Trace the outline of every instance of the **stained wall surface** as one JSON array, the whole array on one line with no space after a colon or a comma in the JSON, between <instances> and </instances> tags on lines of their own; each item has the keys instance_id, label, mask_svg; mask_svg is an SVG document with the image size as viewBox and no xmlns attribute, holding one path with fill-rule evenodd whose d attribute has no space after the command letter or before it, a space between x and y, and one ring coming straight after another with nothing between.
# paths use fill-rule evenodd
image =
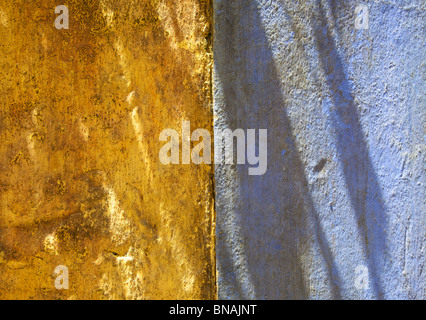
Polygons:
<instances>
[{"instance_id":1,"label":"stained wall surface","mask_svg":"<svg viewBox=\"0 0 426 320\"><path fill-rule=\"evenodd\" d=\"M424 141L425 133L424 68L425 8L422 0L363 1L369 8L368 29L355 29L356 1L317 0L311 1L257 0L70 0L65 3L53 0L0 0L0 235L0 299L244 299L340 299L425 299L424 247L425 235ZM264 175L249 176L250 165L163 165L159 160L160 132L169 128L181 133L182 121L191 121L191 128L218 132L227 129L268 129L268 168ZM55 29L56 5L67 5L70 15L70 29ZM69 268L69 290L55 289L55 268L61 265Z\"/></svg>"},{"instance_id":2,"label":"stained wall surface","mask_svg":"<svg viewBox=\"0 0 426 320\"><path fill-rule=\"evenodd\" d=\"M159 159L159 135L164 129L171 128L180 132L183 120L189 121L197 128L213 129L210 92L211 40L211 5L210 1L128 0L70 0L63 2L51 0L0 0L0 299L210 299L216 296L214 259L213 168L207 165L163 166ZM54 285L58 264L69 268L69 290L57 290ZM55 29L55 8L65 4L69 10L69 29Z\"/></svg>"},{"instance_id":3,"label":"stained wall surface","mask_svg":"<svg viewBox=\"0 0 426 320\"><path fill-rule=\"evenodd\" d=\"M425 299L425 185L425 84L425 1L362 1L369 9L369 29L355 29L355 9L362 2L354 1L215 0L214 5L214 108L216 133L227 129L268 129L268 170L264 176L250 176L247 170L250 165L216 166L215 173L216 188L218 294L220 299L325 299L332 298L355 299Z\"/></svg>"}]
</instances>

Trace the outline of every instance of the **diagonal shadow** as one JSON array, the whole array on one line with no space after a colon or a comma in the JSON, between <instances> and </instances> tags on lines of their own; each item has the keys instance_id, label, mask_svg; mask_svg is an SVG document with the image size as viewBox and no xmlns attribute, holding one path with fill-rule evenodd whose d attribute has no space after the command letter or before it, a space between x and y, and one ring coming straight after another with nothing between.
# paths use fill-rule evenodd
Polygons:
<instances>
[{"instance_id":1,"label":"diagonal shadow","mask_svg":"<svg viewBox=\"0 0 426 320\"><path fill-rule=\"evenodd\" d=\"M240 128L268 129L268 170L264 176L248 176L248 166L233 167L216 165L217 257L219 278L218 289L220 299L305 299L311 297L305 267L312 262L306 260L307 252L315 245L324 261L332 298L341 299L339 274L328 242L315 209L286 108L286 102L272 53L255 0L235 0L221 3L215 10L216 20L215 39L214 47L215 63L215 111L219 118L215 123L215 130L229 128L233 130Z\"/></svg>"},{"instance_id":2,"label":"diagonal shadow","mask_svg":"<svg viewBox=\"0 0 426 320\"><path fill-rule=\"evenodd\" d=\"M362 239L367 260L370 278L376 298L383 299L383 292L380 276L381 260L386 254L386 236L385 231L387 223L383 198L377 176L374 170L370 157L352 92L350 83L347 78L343 62L332 34L331 28L326 17L326 13L321 0L317 0L316 5L318 9L314 14L312 27L319 56L320 66L324 73L334 106L332 114L338 149L339 159L343 165L344 176L352 207L356 215L358 230ZM328 2L334 23L338 25L337 20L339 5L333 0ZM342 4L345 11L355 9Z\"/></svg>"}]
</instances>

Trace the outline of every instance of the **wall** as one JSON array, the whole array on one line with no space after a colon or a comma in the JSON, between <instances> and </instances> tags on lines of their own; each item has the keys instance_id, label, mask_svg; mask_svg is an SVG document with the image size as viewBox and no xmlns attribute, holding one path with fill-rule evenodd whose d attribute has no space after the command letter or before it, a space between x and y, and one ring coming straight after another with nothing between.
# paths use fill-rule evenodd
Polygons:
<instances>
[{"instance_id":1,"label":"wall","mask_svg":"<svg viewBox=\"0 0 426 320\"><path fill-rule=\"evenodd\" d=\"M425 233L424 144L424 32L425 10L423 1L365 1L369 9L369 29L357 30L354 23L357 1L211 0L129 0L10 1L0 0L0 195L0 299L260 299L338 299L425 299L424 246ZM249 165L163 165L159 160L160 132L169 128L181 133L182 121L191 121L191 130L268 129L268 169L264 175L249 176ZM56 5L66 4L70 12L70 28L62 31L54 27ZM57 265L69 267L69 290L57 290L54 285Z\"/></svg>"},{"instance_id":2,"label":"wall","mask_svg":"<svg viewBox=\"0 0 426 320\"><path fill-rule=\"evenodd\" d=\"M220 299L325 299L332 298L355 299L425 299L424 248L425 230L424 153L425 111L424 90L424 3L420 1L365 1L369 9L369 29L355 30L354 13L359 1L216 0L214 8L215 29L214 46L214 98L215 130L232 129L268 129L268 170L264 176L248 176L248 165L227 166L217 165L215 171L216 188L218 293ZM364 287L357 282L361 278L368 284Z\"/></svg>"},{"instance_id":3,"label":"wall","mask_svg":"<svg viewBox=\"0 0 426 320\"><path fill-rule=\"evenodd\" d=\"M0 87L2 99L0 103L0 279L0 299L208 299L216 296L214 260L213 171L212 166L162 166L157 157L162 144L158 140L161 131L167 128L180 130L183 120L191 120L194 126L211 129L212 121L210 84L211 46L211 3L207 1L150 1L69 0L65 3L51 0L21 1L0 0ZM70 15L69 29L56 30L54 23L56 18L55 6L66 4ZM58 264L69 268L69 290L57 290L54 285Z\"/></svg>"}]
</instances>

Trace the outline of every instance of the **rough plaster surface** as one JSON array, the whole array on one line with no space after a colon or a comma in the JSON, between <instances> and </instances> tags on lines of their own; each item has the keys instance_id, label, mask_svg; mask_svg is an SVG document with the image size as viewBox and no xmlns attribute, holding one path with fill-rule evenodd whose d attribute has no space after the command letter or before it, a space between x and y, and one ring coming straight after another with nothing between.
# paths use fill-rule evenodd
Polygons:
<instances>
[{"instance_id":1,"label":"rough plaster surface","mask_svg":"<svg viewBox=\"0 0 426 320\"><path fill-rule=\"evenodd\" d=\"M220 299L327 298L425 298L424 249L425 228L424 155L424 28L424 1L368 1L371 22L368 30L354 30L355 1L215 0L214 129L268 129L268 172L263 176L249 176L246 166L215 166L215 192L212 166L162 166L158 159L160 131L169 127L179 132L182 121L191 121L192 127L212 130L210 65L211 61L210 1L180 0L130 1L116 0L67 1L70 12L70 30L54 29L56 1L0 1L0 222L0 299L203 299L216 297L216 282ZM55 266L68 265L71 289L60 291L53 288ZM368 267L369 288L361 291L354 286L357 266ZM213 199L215 195L217 216L217 283L215 275Z\"/></svg>"},{"instance_id":2,"label":"rough plaster surface","mask_svg":"<svg viewBox=\"0 0 426 320\"><path fill-rule=\"evenodd\" d=\"M263 176L249 176L246 166L215 166L216 185L218 294L220 299L285 299L304 298L317 299L332 298L355 299L425 299L425 153L425 49L425 1L365 1L370 10L368 30L354 30L354 14L357 1L214 0L214 129L268 129L268 172ZM355 287L357 266L368 267L369 288L360 290Z\"/></svg>"},{"instance_id":3,"label":"rough plaster surface","mask_svg":"<svg viewBox=\"0 0 426 320\"><path fill-rule=\"evenodd\" d=\"M56 0L0 1L0 220L0 299L210 299L215 297L213 189L213 168L209 166L162 166L158 157L161 144L158 140L161 131L169 127L180 131L182 120L189 120L196 127L212 130L211 93L210 1L128 0L66 0L70 15L69 31L54 28ZM54 269L60 264L69 268L69 290L56 290Z\"/></svg>"}]
</instances>

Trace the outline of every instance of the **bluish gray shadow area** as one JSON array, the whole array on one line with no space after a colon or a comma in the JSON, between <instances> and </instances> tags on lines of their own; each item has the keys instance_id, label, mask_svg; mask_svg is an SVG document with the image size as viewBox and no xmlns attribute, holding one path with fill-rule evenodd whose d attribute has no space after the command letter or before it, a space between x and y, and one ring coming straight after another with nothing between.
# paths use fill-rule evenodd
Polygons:
<instances>
[{"instance_id":1,"label":"bluish gray shadow area","mask_svg":"<svg viewBox=\"0 0 426 320\"><path fill-rule=\"evenodd\" d=\"M256 4L255 0L233 0L221 3L216 16L216 32L214 45L216 78L221 84L220 93L215 93L216 98L215 105L225 108L218 114L230 129L268 129L268 170L264 176L248 176L248 165L231 168L237 174L236 190L229 190L233 185L224 167L216 166L217 251L219 299L308 299L310 295L304 265L310 265L307 252L315 245L323 259L331 298L341 299L339 274L329 244L320 224L309 190L303 164L298 153L295 138L286 109L286 102L269 43ZM247 292L247 284L242 284L241 277L249 280L254 292ZM239 223L239 232L230 222L233 214ZM232 201L236 202L231 206L227 205ZM238 193L234 198L230 193ZM244 269L241 260L247 265Z\"/></svg>"},{"instance_id":2,"label":"bluish gray shadow area","mask_svg":"<svg viewBox=\"0 0 426 320\"><path fill-rule=\"evenodd\" d=\"M320 67L326 76L327 84L334 104L333 117L334 128L336 133L337 149L340 161L343 165L344 176L352 208L355 213L359 232L362 238L369 272L369 279L377 299L383 299L384 295L379 274L383 271L384 261L386 254L386 235L387 221L382 193L368 150L363 134L357 109L355 104L350 82L348 80L343 61L331 32L331 27L327 21L325 9L322 1L316 0L317 10L314 11L312 20L315 40L320 60ZM329 1L329 6L332 10L332 14L337 30L337 36L340 32L337 17L342 16L344 12L350 12L353 6L349 7L348 3L337 1Z\"/></svg>"}]
</instances>

